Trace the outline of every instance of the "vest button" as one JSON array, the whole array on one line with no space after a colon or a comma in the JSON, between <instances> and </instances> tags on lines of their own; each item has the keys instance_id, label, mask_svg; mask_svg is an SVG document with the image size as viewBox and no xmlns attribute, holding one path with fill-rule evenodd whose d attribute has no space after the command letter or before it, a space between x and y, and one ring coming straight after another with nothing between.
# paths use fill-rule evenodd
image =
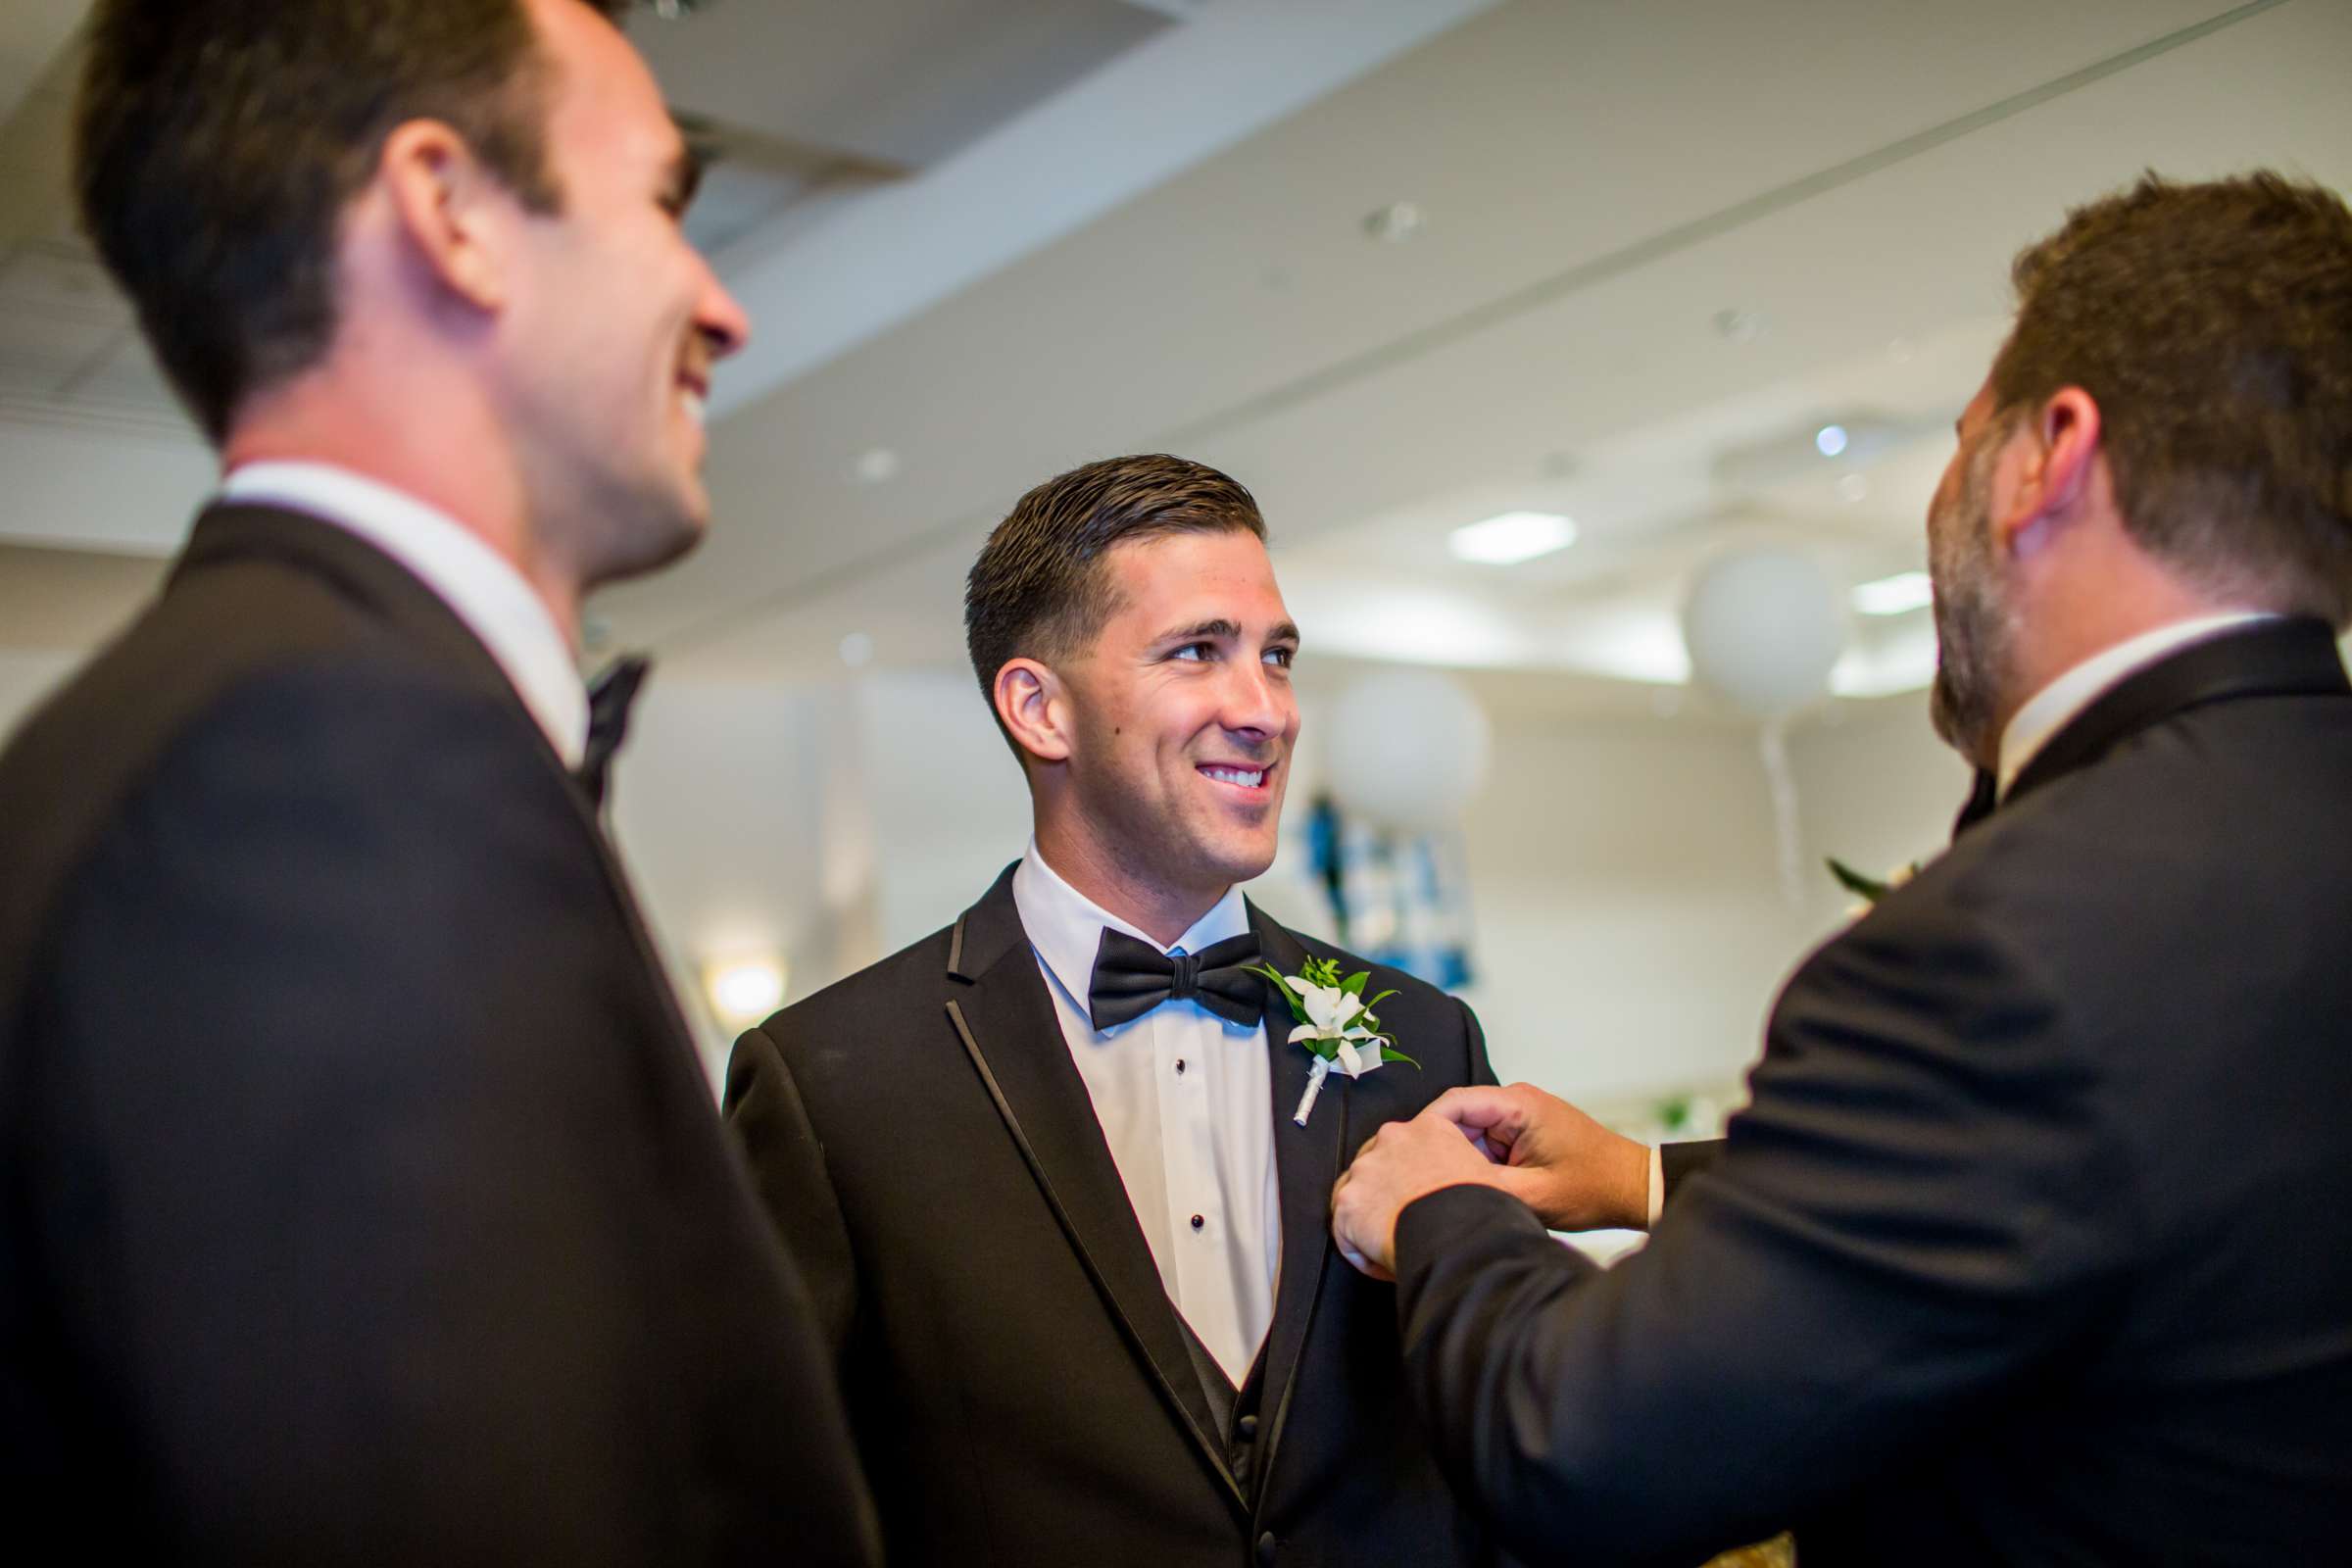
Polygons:
<instances>
[{"instance_id":1,"label":"vest button","mask_svg":"<svg viewBox=\"0 0 2352 1568\"><path fill-rule=\"evenodd\" d=\"M1258 1417L1252 1413L1241 1416L1238 1422L1238 1433L1245 1442L1253 1441L1258 1431Z\"/></svg>"},{"instance_id":2,"label":"vest button","mask_svg":"<svg viewBox=\"0 0 2352 1568\"><path fill-rule=\"evenodd\" d=\"M1271 1568L1277 1559L1278 1542L1276 1536L1270 1532L1259 1535L1256 1544L1256 1561L1265 1568Z\"/></svg>"}]
</instances>

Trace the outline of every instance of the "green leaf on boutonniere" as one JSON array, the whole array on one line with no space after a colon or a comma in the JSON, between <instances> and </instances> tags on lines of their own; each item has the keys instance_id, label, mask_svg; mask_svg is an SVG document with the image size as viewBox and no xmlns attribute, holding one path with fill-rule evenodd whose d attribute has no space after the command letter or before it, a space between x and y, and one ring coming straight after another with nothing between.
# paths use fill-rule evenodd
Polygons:
<instances>
[{"instance_id":1,"label":"green leaf on boutonniere","mask_svg":"<svg viewBox=\"0 0 2352 1568\"><path fill-rule=\"evenodd\" d=\"M1418 1071L1422 1065L1415 1059L1384 1043L1382 1047L1382 1060L1387 1061L1401 1061L1414 1066Z\"/></svg>"},{"instance_id":2,"label":"green leaf on boutonniere","mask_svg":"<svg viewBox=\"0 0 2352 1568\"><path fill-rule=\"evenodd\" d=\"M1303 1024L1311 1021L1298 995L1293 989L1286 978L1269 965L1262 962L1245 966L1247 972L1257 974L1271 983L1276 991L1287 1003L1295 1023Z\"/></svg>"},{"instance_id":3,"label":"green leaf on boutonniere","mask_svg":"<svg viewBox=\"0 0 2352 1568\"><path fill-rule=\"evenodd\" d=\"M1835 857L1828 857L1825 862L1835 878L1846 891L1873 904L1882 901L1892 889L1892 884L1865 876Z\"/></svg>"}]
</instances>

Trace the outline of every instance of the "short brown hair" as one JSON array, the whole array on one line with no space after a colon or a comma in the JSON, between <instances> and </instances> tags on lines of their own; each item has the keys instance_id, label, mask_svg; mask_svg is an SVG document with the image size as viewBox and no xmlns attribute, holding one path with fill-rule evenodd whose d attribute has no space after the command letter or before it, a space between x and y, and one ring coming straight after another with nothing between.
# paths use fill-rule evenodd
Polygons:
<instances>
[{"instance_id":1,"label":"short brown hair","mask_svg":"<svg viewBox=\"0 0 2352 1568\"><path fill-rule=\"evenodd\" d=\"M99 0L77 108L74 179L84 226L130 300L163 368L216 445L248 396L312 366L326 350L336 326L335 244L343 209L369 177L384 138L403 122L426 117L450 123L493 172L535 211L556 211L562 197L546 167L544 63L521 0ZM630 0L579 0L617 24Z\"/></svg>"},{"instance_id":2,"label":"short brown hair","mask_svg":"<svg viewBox=\"0 0 2352 1568\"><path fill-rule=\"evenodd\" d=\"M1992 368L1995 408L2011 417L2072 384L2096 400L2122 515L2139 545L2212 590L2246 595L2270 610L2323 616L2340 629L2352 620L2352 212L2329 190L2264 172L2206 183L2175 184L2150 173L2132 188L2074 211L2062 228L2019 255L2012 273L2021 300L2015 329Z\"/></svg>"},{"instance_id":3,"label":"short brown hair","mask_svg":"<svg viewBox=\"0 0 2352 1568\"><path fill-rule=\"evenodd\" d=\"M1257 505L1248 488L1214 468L1181 458L1156 453L1102 460L1071 470L1029 490L993 531L968 574L965 598L967 649L984 694L992 700L996 674L1014 657L1057 660L1091 644L1118 604L1102 559L1116 545L1170 533L1246 531L1262 540L1266 531Z\"/></svg>"}]
</instances>

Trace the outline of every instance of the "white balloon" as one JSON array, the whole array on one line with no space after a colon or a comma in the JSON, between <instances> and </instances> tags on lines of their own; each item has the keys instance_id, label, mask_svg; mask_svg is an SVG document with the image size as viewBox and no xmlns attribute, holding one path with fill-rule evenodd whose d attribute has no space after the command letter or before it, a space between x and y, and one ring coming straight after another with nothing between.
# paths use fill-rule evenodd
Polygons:
<instances>
[{"instance_id":1,"label":"white balloon","mask_svg":"<svg viewBox=\"0 0 2352 1568\"><path fill-rule=\"evenodd\" d=\"M1328 727L1320 738L1326 779L1342 809L1393 827L1421 831L1454 827L1485 782L1492 752L1492 725L1475 697L1456 680L1432 670L1391 670L1368 676L1349 688L1321 720Z\"/></svg>"},{"instance_id":2,"label":"white balloon","mask_svg":"<svg viewBox=\"0 0 2352 1568\"><path fill-rule=\"evenodd\" d=\"M1758 548L1719 556L1699 570L1686 602L1682 627L1695 678L1746 711L1766 718L1785 714L1823 695L1831 671L1842 651L1845 634L1844 614L1835 582L1814 559L1791 549Z\"/></svg>"}]
</instances>

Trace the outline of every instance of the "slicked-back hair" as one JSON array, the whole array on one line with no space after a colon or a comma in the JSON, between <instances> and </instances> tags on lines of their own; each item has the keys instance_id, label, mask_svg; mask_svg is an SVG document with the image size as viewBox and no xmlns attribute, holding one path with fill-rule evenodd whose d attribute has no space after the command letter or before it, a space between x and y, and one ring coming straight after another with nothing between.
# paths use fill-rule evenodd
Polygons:
<instances>
[{"instance_id":1,"label":"slicked-back hair","mask_svg":"<svg viewBox=\"0 0 2352 1568\"><path fill-rule=\"evenodd\" d=\"M2269 610L2324 616L2340 630L2352 621L2352 211L2331 191L2265 172L2204 183L2171 183L2151 173L2130 189L2074 211L2060 230L2021 253L2012 271L2020 302L2017 323L1991 373L1993 399L2003 417L2023 417L2063 386L2081 386L2097 402L2120 511L2136 543L2210 592L2243 596Z\"/></svg>"},{"instance_id":2,"label":"slicked-back hair","mask_svg":"<svg viewBox=\"0 0 2352 1568\"><path fill-rule=\"evenodd\" d=\"M1065 472L1028 491L992 532L966 578L965 612L967 651L993 713L995 677L1012 658L1027 657L1051 663L1090 647L1119 604L1104 559L1118 545L1179 532L1247 532L1262 540L1266 531L1256 501L1245 486L1218 470L1179 457L1153 453L1102 460Z\"/></svg>"},{"instance_id":3,"label":"slicked-back hair","mask_svg":"<svg viewBox=\"0 0 2352 1568\"><path fill-rule=\"evenodd\" d=\"M343 209L370 178L385 137L402 122L428 118L450 124L492 172L534 211L558 211L562 196L545 159L546 62L521 0L98 0L76 110L74 181L83 226L132 304L162 368L210 438L219 445L246 398L318 363L337 324L336 244ZM631 0L576 0L618 24Z\"/></svg>"}]
</instances>

